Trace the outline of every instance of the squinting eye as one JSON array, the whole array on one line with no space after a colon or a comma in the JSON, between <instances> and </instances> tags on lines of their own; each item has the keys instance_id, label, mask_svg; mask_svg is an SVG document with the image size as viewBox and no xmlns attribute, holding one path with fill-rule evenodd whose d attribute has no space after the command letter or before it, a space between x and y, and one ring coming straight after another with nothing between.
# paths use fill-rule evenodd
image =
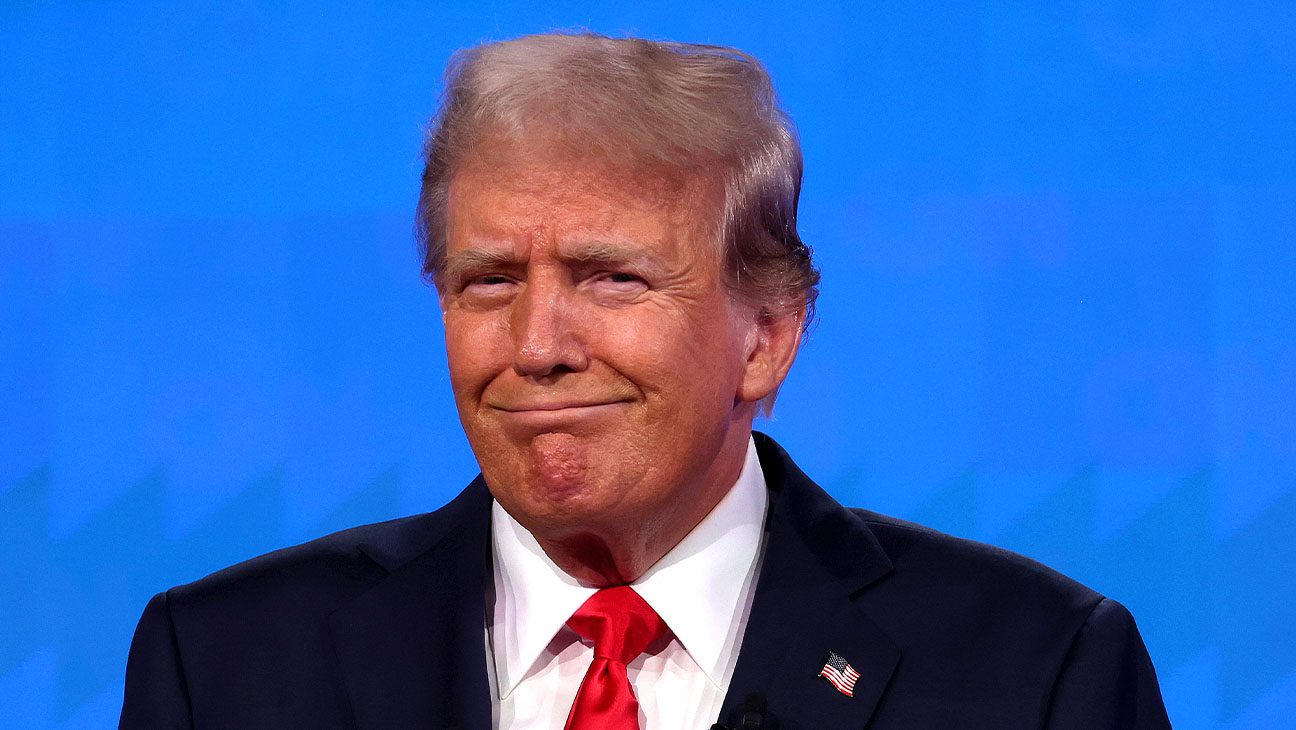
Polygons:
<instances>
[{"instance_id":1,"label":"squinting eye","mask_svg":"<svg viewBox=\"0 0 1296 730\"><path fill-rule=\"evenodd\" d=\"M487 274L478 276L466 278L459 289L463 294L475 296L495 296L509 291L514 282L507 275Z\"/></svg>"},{"instance_id":2,"label":"squinting eye","mask_svg":"<svg viewBox=\"0 0 1296 730\"><path fill-rule=\"evenodd\" d=\"M466 279L462 288L468 289L477 288L492 288L504 285L510 284L511 280L506 276L489 274Z\"/></svg>"},{"instance_id":3,"label":"squinting eye","mask_svg":"<svg viewBox=\"0 0 1296 730\"><path fill-rule=\"evenodd\" d=\"M602 272L590 278L587 285L591 287L590 291L599 296L612 298L617 301L624 301L638 296L648 289L648 285L641 277L625 272Z\"/></svg>"}]
</instances>

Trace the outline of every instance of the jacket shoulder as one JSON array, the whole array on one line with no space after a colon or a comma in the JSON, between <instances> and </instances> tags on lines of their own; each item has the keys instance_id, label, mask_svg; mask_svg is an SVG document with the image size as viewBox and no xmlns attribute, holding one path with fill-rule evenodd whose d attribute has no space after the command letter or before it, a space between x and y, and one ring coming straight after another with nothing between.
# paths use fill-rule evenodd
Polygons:
<instances>
[{"instance_id":1,"label":"jacket shoulder","mask_svg":"<svg viewBox=\"0 0 1296 730\"><path fill-rule=\"evenodd\" d=\"M855 509L850 511L864 522L892 561L892 571L862 595L871 615L904 652L898 682L912 688L942 687L944 704L919 703L911 706L893 698L897 711L910 720L926 713L953 713L931 722L932 726L955 726L958 713L974 712L994 720L994 727L1017 726L1023 717L1054 727L1129 727L1168 728L1152 665L1130 612L1121 604L1039 562L1013 552L870 511Z\"/></svg>"},{"instance_id":2,"label":"jacket shoulder","mask_svg":"<svg viewBox=\"0 0 1296 730\"><path fill-rule=\"evenodd\" d=\"M486 514L489 508L489 496L479 478L451 501L435 511L346 529L297 545L276 550L233 565L166 592L173 607L234 603L242 601L284 599L300 604L325 608L352 595L426 551L472 516Z\"/></svg>"},{"instance_id":3,"label":"jacket shoulder","mask_svg":"<svg viewBox=\"0 0 1296 730\"><path fill-rule=\"evenodd\" d=\"M1052 568L1028 557L993 545L954 536L926 526L863 509L851 508L851 512L866 523L893 562L897 575L907 581L930 583L932 588L974 588L987 594L1010 593L1005 599L1015 597L1025 600L1053 601L1075 605L1086 613L1105 598L1101 594Z\"/></svg>"},{"instance_id":4,"label":"jacket shoulder","mask_svg":"<svg viewBox=\"0 0 1296 730\"><path fill-rule=\"evenodd\" d=\"M476 516L489 513L489 495L479 478L448 504L432 512L349 528L294 546L276 550L222 569L196 581L167 590L168 600L178 620L185 618L215 621L239 616L284 614L289 606L300 616L304 614L324 615L434 546L438 541Z\"/></svg>"},{"instance_id":5,"label":"jacket shoulder","mask_svg":"<svg viewBox=\"0 0 1296 730\"><path fill-rule=\"evenodd\" d=\"M434 512L351 528L247 560L156 596L146 609L132 644L127 695L132 706L146 718L153 687L172 688L164 698L177 713L191 712L195 725L229 727L276 726L344 727L348 708L338 704L335 645L332 639L332 617L407 570L426 567L425 557L445 541L463 542L463 535L489 524L489 494L476 481L457 498Z\"/></svg>"},{"instance_id":6,"label":"jacket shoulder","mask_svg":"<svg viewBox=\"0 0 1296 730\"><path fill-rule=\"evenodd\" d=\"M418 528L419 524L428 520L429 515L417 515L388 521L349 528L296 545L275 550L224 568L192 582L171 589L167 594L173 603L185 604L216 600L233 595L274 593L306 588L312 585L322 588L365 579L385 572L381 565L367 555L366 546L389 542L393 536Z\"/></svg>"},{"instance_id":7,"label":"jacket shoulder","mask_svg":"<svg viewBox=\"0 0 1296 730\"><path fill-rule=\"evenodd\" d=\"M861 509L850 511L865 522L893 563L892 572L873 589L874 600L893 615L895 631L933 639L940 637L985 650L995 647L1029 653L1047 652L1060 662L1060 655L1101 603L1115 604L1098 592L1065 575L1028 557L992 545L953 536L921 525Z\"/></svg>"}]
</instances>

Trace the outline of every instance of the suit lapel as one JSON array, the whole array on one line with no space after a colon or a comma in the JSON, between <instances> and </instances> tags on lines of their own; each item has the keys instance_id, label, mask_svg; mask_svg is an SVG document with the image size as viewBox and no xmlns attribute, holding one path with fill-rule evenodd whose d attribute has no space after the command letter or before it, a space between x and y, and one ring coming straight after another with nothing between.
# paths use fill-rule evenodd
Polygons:
<instances>
[{"instance_id":1,"label":"suit lapel","mask_svg":"<svg viewBox=\"0 0 1296 730\"><path fill-rule=\"evenodd\" d=\"M901 653L853 599L891 570L890 561L865 524L816 486L769 437L754 434L772 500L766 548L750 617L720 719L733 722L748 694L761 693L780 730L865 727L882 697ZM393 535L388 543L361 545L362 550L390 573L330 616L330 629L357 730L376 730L395 727L490 730L491 706L483 631L490 560L490 497L480 477L417 531ZM861 675L849 698L817 675L829 650L846 658Z\"/></svg>"},{"instance_id":2,"label":"suit lapel","mask_svg":"<svg viewBox=\"0 0 1296 730\"><path fill-rule=\"evenodd\" d=\"M745 697L756 692L766 697L769 714L782 730L802 728L865 728L900 658L900 652L853 598L892 569L890 561L864 522L835 502L796 467L781 447L759 432L755 436L772 501L766 549L751 612L733 677L721 713L722 722L735 722ZM849 698L818 676L829 650L841 655L861 674Z\"/></svg>"},{"instance_id":3,"label":"suit lapel","mask_svg":"<svg viewBox=\"0 0 1296 730\"><path fill-rule=\"evenodd\" d=\"M395 538L388 544L361 545L362 550L391 573L330 616L330 626L344 685L349 696L357 730L388 728L456 728L464 730L490 730L491 701L486 672L484 629L486 580L490 564L489 495L480 477L458 497L434 516L435 522L413 536Z\"/></svg>"}]
</instances>

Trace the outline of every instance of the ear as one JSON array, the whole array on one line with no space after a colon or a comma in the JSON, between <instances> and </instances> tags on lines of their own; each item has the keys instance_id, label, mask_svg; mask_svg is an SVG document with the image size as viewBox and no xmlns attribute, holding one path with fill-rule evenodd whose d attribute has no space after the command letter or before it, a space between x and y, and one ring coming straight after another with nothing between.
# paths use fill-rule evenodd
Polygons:
<instances>
[{"instance_id":1,"label":"ear","mask_svg":"<svg viewBox=\"0 0 1296 730\"><path fill-rule=\"evenodd\" d=\"M806 311L803 305L792 311L780 314L758 313L745 341L746 355L744 369L738 391L738 399L744 402L759 402L774 395L786 377L796 356L803 331Z\"/></svg>"}]
</instances>

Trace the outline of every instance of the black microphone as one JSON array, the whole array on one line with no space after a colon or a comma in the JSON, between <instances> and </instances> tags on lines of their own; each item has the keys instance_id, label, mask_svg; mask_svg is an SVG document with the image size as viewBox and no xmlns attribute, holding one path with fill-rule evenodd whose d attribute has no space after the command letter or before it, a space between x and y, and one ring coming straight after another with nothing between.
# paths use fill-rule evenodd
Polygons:
<instances>
[{"instance_id":1,"label":"black microphone","mask_svg":"<svg viewBox=\"0 0 1296 730\"><path fill-rule=\"evenodd\" d=\"M767 715L767 702L764 696L759 693L748 694L744 701L739 723L738 725L730 727L717 722L711 726L710 730L777 730L777 721Z\"/></svg>"},{"instance_id":2,"label":"black microphone","mask_svg":"<svg viewBox=\"0 0 1296 730\"><path fill-rule=\"evenodd\" d=\"M766 722L767 708L766 698L760 693L748 694L744 702L741 721L736 730L767 730Z\"/></svg>"}]
</instances>

